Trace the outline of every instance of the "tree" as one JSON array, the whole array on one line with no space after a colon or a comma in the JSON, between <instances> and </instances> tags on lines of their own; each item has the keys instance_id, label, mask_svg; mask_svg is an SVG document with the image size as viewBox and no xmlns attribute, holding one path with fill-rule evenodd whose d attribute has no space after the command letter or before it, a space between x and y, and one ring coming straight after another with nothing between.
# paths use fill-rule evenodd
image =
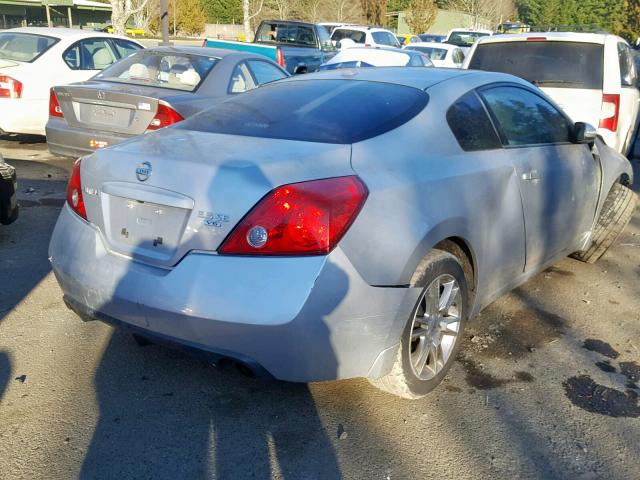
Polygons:
<instances>
[{"instance_id":1,"label":"tree","mask_svg":"<svg viewBox=\"0 0 640 480\"><path fill-rule=\"evenodd\" d=\"M110 0L112 11L111 21L116 35L126 35L126 26L131 16L144 10L149 0Z\"/></svg>"},{"instance_id":2,"label":"tree","mask_svg":"<svg viewBox=\"0 0 640 480\"><path fill-rule=\"evenodd\" d=\"M364 16L367 22L372 25L382 26L386 24L387 2L386 0L361 0L361 4Z\"/></svg>"},{"instance_id":3,"label":"tree","mask_svg":"<svg viewBox=\"0 0 640 480\"><path fill-rule=\"evenodd\" d=\"M516 12L516 8L511 0L448 0L446 4L447 8L464 13L470 17L471 21L469 26L475 28L479 28L487 23L492 26L508 18L512 18ZM530 0L535 2L538 0Z\"/></svg>"},{"instance_id":4,"label":"tree","mask_svg":"<svg viewBox=\"0 0 640 480\"><path fill-rule=\"evenodd\" d=\"M234 0L203 0L203 6L209 22L212 23L234 23L239 22L242 18L242 6L240 1Z\"/></svg>"},{"instance_id":5,"label":"tree","mask_svg":"<svg viewBox=\"0 0 640 480\"><path fill-rule=\"evenodd\" d=\"M326 17L331 21L342 22L360 22L362 19L362 10L360 4L352 0L329 0L326 4L327 10L325 13Z\"/></svg>"},{"instance_id":6,"label":"tree","mask_svg":"<svg viewBox=\"0 0 640 480\"><path fill-rule=\"evenodd\" d=\"M411 0L407 11L406 22L413 33L422 33L427 31L435 21L438 13L438 8L433 0Z\"/></svg>"},{"instance_id":7,"label":"tree","mask_svg":"<svg viewBox=\"0 0 640 480\"><path fill-rule=\"evenodd\" d=\"M198 35L204 31L206 20L206 16L203 8L199 0L170 0L177 2L176 7L176 20L178 31L187 35Z\"/></svg>"},{"instance_id":8,"label":"tree","mask_svg":"<svg viewBox=\"0 0 640 480\"><path fill-rule=\"evenodd\" d=\"M251 20L259 15L264 5L264 0L260 0L260 2L258 6L252 15L251 10L250 0L242 0L243 14L243 26L245 38L248 39L252 36Z\"/></svg>"}]
</instances>

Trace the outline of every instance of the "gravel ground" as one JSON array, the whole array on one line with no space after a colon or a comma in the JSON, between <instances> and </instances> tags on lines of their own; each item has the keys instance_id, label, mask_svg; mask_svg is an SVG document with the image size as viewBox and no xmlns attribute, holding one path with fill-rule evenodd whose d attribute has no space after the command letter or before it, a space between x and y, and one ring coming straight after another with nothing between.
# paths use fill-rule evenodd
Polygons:
<instances>
[{"instance_id":1,"label":"gravel ground","mask_svg":"<svg viewBox=\"0 0 640 480\"><path fill-rule=\"evenodd\" d=\"M640 210L610 252L596 266L565 259L486 309L465 334L467 346L442 386L422 401L405 401L379 392L362 379L305 385L251 380L230 368L216 368L181 353L153 345L141 348L129 336L97 322L83 323L65 307L47 260L48 240L63 200L71 161L50 156L39 138L0 137L0 152L19 170L21 217L15 225L0 228L0 479L134 478L400 479L437 478L469 479L509 478L640 479L640 281Z\"/></svg>"}]
</instances>

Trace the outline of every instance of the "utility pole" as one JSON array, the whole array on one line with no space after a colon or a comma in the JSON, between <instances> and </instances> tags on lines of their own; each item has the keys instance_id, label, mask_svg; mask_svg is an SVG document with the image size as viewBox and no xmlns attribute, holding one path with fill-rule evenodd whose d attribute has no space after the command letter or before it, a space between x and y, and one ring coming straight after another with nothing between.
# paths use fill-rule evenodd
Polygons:
<instances>
[{"instance_id":1,"label":"utility pole","mask_svg":"<svg viewBox=\"0 0 640 480\"><path fill-rule=\"evenodd\" d=\"M169 41L168 13L168 0L160 0L160 15L161 23L162 41L159 45L166 46L170 46L171 44Z\"/></svg>"}]
</instances>

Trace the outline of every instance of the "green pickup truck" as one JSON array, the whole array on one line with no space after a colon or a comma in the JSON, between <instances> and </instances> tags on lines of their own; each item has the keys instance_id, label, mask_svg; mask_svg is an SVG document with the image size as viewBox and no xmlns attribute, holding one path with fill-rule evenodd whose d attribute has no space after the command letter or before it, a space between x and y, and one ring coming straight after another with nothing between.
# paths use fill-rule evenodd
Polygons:
<instances>
[{"instance_id":1,"label":"green pickup truck","mask_svg":"<svg viewBox=\"0 0 640 480\"><path fill-rule=\"evenodd\" d=\"M263 55L273 60L292 74L299 74L317 71L320 66L336 54L337 50L331 41L330 36L326 28L320 25L294 21L267 20L261 22L256 32L254 42L250 43L210 39L204 41L203 46L243 51Z\"/></svg>"}]
</instances>

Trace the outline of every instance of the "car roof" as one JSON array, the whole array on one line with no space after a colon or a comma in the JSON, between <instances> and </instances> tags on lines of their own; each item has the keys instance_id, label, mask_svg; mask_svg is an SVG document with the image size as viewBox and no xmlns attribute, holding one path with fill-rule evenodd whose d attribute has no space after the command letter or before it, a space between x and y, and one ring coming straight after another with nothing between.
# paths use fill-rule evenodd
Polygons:
<instances>
[{"instance_id":1,"label":"car roof","mask_svg":"<svg viewBox=\"0 0 640 480\"><path fill-rule=\"evenodd\" d=\"M479 33L491 34L495 33L491 30L485 29L464 28L454 28L449 31L449 34L458 32Z\"/></svg>"},{"instance_id":2,"label":"car roof","mask_svg":"<svg viewBox=\"0 0 640 480\"><path fill-rule=\"evenodd\" d=\"M528 33L506 34L501 34L488 37L482 37L477 41L481 43L496 43L507 42L526 41L530 38L542 39L543 38L550 41L562 41L573 42L596 43L604 44L607 37L614 37L619 38L614 35L605 33L564 32L526 32Z\"/></svg>"},{"instance_id":3,"label":"car roof","mask_svg":"<svg viewBox=\"0 0 640 480\"><path fill-rule=\"evenodd\" d=\"M380 27L374 27L358 25L344 25L340 27L337 27L334 31L336 30L340 30L344 29L360 31L384 31L392 33L390 30Z\"/></svg>"},{"instance_id":4,"label":"car roof","mask_svg":"<svg viewBox=\"0 0 640 480\"><path fill-rule=\"evenodd\" d=\"M470 75L487 75L496 81L511 81L519 84L525 81L511 75L492 72L480 72L471 70L427 68L423 67L377 67L373 68L360 68L329 70L309 74L293 76L279 81L278 83L296 81L321 80L353 80L377 82L398 84L424 90L436 84Z\"/></svg>"},{"instance_id":5,"label":"car roof","mask_svg":"<svg viewBox=\"0 0 640 480\"><path fill-rule=\"evenodd\" d=\"M106 33L88 30L84 30L69 28L29 27L20 27L2 31L5 33L9 32L14 33L22 33L45 36L57 38L61 39L66 38L106 37L114 38L129 38Z\"/></svg>"}]
</instances>

